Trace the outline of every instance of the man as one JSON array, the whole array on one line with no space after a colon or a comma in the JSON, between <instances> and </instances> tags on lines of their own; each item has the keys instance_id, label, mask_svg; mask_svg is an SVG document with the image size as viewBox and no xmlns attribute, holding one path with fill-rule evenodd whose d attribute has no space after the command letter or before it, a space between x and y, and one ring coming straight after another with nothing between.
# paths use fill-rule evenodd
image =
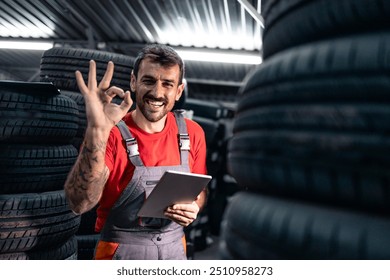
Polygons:
<instances>
[{"instance_id":1,"label":"man","mask_svg":"<svg viewBox=\"0 0 390 280\"><path fill-rule=\"evenodd\" d=\"M76 78L79 88L85 99L88 124L81 152L65 183L65 190L71 209L76 213L81 214L91 209L99 202L95 229L102 234L95 251L95 259L186 259L183 228L193 222L206 200L206 188L199 195L196 200L189 204L178 204L168 207L164 213L167 219L145 218L137 217L137 213L143 202L165 170L189 171L195 173L206 174L206 147L204 133L201 127L193 121L186 119L179 113L170 112L183 91L184 64L182 60L172 48L162 45L149 45L142 49L135 61L130 83L131 89L136 95L136 109L128 113L132 103L129 92L110 85L114 68L113 62L109 62L104 76L98 85L96 78L96 64L91 60L87 85L80 72L76 70ZM123 97L123 102L119 105L111 102L115 96ZM173 184L172 188L181 188Z\"/></svg>"}]
</instances>

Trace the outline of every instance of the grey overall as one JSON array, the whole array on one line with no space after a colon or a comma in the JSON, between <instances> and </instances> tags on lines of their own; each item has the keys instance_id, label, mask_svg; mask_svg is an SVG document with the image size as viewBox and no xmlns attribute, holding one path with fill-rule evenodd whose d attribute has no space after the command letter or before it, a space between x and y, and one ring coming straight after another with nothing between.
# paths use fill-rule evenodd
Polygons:
<instances>
[{"instance_id":1,"label":"grey overall","mask_svg":"<svg viewBox=\"0 0 390 280\"><path fill-rule=\"evenodd\" d=\"M180 111L174 111L179 133L178 136L178 149L180 149L181 164L176 166L168 166L146 167L143 163L138 152L137 140L133 137L126 124L122 121L117 124L120 131L125 142L129 159L135 167L133 177L120 196L110 211L101 233L101 240L109 242L113 242L120 243L112 259L135 259L139 260L144 259L186 259L182 238L184 234L183 227L168 219L152 218L141 218L137 216L137 212L158 181L166 170L172 170L190 172L188 159L190 146L186 124L183 116Z\"/></svg>"}]
</instances>

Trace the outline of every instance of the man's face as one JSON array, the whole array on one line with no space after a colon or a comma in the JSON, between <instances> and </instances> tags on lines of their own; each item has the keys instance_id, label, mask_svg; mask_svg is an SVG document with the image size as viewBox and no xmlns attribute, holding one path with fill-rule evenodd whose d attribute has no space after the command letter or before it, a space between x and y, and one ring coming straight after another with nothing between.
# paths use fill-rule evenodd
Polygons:
<instances>
[{"instance_id":1,"label":"man's face","mask_svg":"<svg viewBox=\"0 0 390 280\"><path fill-rule=\"evenodd\" d=\"M131 80L131 88L136 94L136 104L138 109L149 122L157 122L167 115L168 112L171 111L176 101L179 99L184 88L184 84L179 85L179 79L180 73L179 66L175 65L171 67L164 67L157 63L152 62L150 58L146 58L140 63L137 80L132 73Z\"/></svg>"}]
</instances>

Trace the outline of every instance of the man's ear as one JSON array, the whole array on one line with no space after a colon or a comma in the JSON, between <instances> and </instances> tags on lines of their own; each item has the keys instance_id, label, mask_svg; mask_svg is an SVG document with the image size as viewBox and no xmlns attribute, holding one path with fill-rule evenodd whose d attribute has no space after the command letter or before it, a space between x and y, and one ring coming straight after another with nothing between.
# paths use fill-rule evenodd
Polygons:
<instances>
[{"instance_id":1,"label":"man's ear","mask_svg":"<svg viewBox=\"0 0 390 280\"><path fill-rule=\"evenodd\" d=\"M185 87L185 83L184 82L178 86L178 90L176 96L176 100L177 102L180 98L183 92Z\"/></svg>"},{"instance_id":2,"label":"man's ear","mask_svg":"<svg viewBox=\"0 0 390 280\"><path fill-rule=\"evenodd\" d=\"M131 72L130 88L131 92L135 92L135 88L136 88L135 86L136 82L136 78L134 74L134 71Z\"/></svg>"}]
</instances>

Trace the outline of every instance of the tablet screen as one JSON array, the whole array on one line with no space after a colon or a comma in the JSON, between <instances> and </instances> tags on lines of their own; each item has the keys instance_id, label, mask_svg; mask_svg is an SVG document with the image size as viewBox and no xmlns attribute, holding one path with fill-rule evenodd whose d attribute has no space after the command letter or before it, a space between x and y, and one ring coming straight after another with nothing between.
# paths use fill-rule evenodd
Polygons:
<instances>
[{"instance_id":1,"label":"tablet screen","mask_svg":"<svg viewBox=\"0 0 390 280\"><path fill-rule=\"evenodd\" d=\"M170 171L166 171L161 178L148 197L139 211L137 216L144 217L167 218L164 214L164 210L168 207L174 204L187 203L193 202L200 193L207 185L212 178L210 175L197 174L188 172Z\"/></svg>"}]
</instances>

